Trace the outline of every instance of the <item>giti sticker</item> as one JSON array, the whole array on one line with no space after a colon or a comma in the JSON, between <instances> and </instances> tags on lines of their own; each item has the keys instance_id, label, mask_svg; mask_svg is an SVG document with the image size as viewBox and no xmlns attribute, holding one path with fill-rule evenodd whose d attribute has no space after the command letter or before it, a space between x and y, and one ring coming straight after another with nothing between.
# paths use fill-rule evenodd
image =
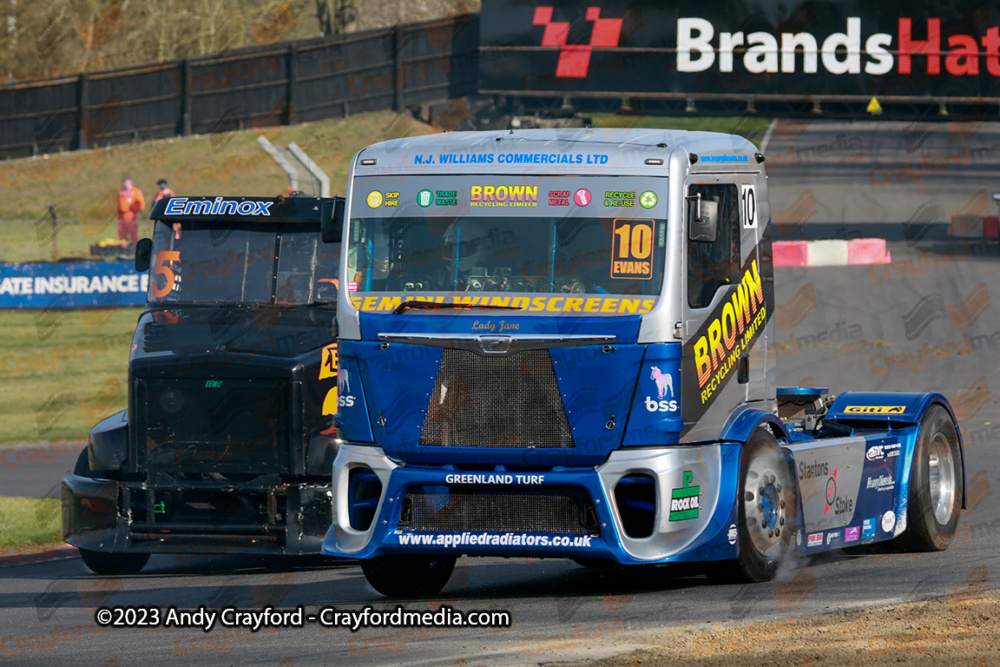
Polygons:
<instances>
[{"instance_id":1,"label":"giti sticker","mask_svg":"<svg viewBox=\"0 0 1000 667\"><path fill-rule=\"evenodd\" d=\"M843 413L852 414L901 414L905 412L905 406L846 406Z\"/></svg>"},{"instance_id":2,"label":"giti sticker","mask_svg":"<svg viewBox=\"0 0 1000 667\"><path fill-rule=\"evenodd\" d=\"M319 380L335 377L337 376L338 356L338 344L334 343L324 347L322 351L322 356L319 376Z\"/></svg>"},{"instance_id":3,"label":"giti sticker","mask_svg":"<svg viewBox=\"0 0 1000 667\"><path fill-rule=\"evenodd\" d=\"M648 220L614 219L611 277L617 279L652 279L652 255L654 235L654 220Z\"/></svg>"},{"instance_id":4,"label":"giti sticker","mask_svg":"<svg viewBox=\"0 0 1000 667\"><path fill-rule=\"evenodd\" d=\"M755 193L755 189L753 185L740 185L740 201L741 215L743 222L743 226L745 229L757 227L757 205Z\"/></svg>"}]
</instances>

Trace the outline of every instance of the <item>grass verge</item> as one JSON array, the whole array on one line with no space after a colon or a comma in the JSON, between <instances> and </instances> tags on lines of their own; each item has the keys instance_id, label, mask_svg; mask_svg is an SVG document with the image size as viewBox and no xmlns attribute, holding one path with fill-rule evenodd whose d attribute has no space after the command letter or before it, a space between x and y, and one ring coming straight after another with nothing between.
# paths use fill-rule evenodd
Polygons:
<instances>
[{"instance_id":1,"label":"grass verge","mask_svg":"<svg viewBox=\"0 0 1000 667\"><path fill-rule=\"evenodd\" d=\"M52 227L46 204L52 201L61 223L58 228L58 257L89 256L89 246L105 238L117 239L116 213L118 189L122 175L128 173L146 196L147 206L141 217L140 235L149 235L150 225L147 219L159 178L166 178L177 195L242 195L273 196L287 191L287 176L255 141L259 133L277 146L296 142L331 178L331 192L344 194L350 158L365 146L388 139L426 134L437 130L404 114L378 112L359 114L342 119L154 141L0 162L0 262L50 261L52 257Z\"/></svg>"},{"instance_id":2,"label":"grass verge","mask_svg":"<svg viewBox=\"0 0 1000 667\"><path fill-rule=\"evenodd\" d=\"M38 498L4 497L0 496L0 547L7 547L48 544L59 541L61 535L61 501L57 498Z\"/></svg>"},{"instance_id":3,"label":"grass verge","mask_svg":"<svg viewBox=\"0 0 1000 667\"><path fill-rule=\"evenodd\" d=\"M140 308L49 311L0 311L0 439L0 443L86 438L90 429L97 421L126 407L129 347Z\"/></svg>"}]
</instances>

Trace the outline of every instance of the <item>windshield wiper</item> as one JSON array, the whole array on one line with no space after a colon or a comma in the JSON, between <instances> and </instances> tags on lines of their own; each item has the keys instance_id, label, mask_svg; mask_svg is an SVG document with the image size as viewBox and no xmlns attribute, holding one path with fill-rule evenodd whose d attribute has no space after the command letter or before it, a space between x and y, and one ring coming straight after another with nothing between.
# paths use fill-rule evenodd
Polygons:
<instances>
[{"instance_id":1,"label":"windshield wiper","mask_svg":"<svg viewBox=\"0 0 1000 667\"><path fill-rule=\"evenodd\" d=\"M419 309L423 310L436 309L476 309L499 310L523 310L518 306L495 305L479 304L451 303L445 303L433 301L419 300L408 300L403 302L393 310L393 314L399 314L408 309Z\"/></svg>"}]
</instances>

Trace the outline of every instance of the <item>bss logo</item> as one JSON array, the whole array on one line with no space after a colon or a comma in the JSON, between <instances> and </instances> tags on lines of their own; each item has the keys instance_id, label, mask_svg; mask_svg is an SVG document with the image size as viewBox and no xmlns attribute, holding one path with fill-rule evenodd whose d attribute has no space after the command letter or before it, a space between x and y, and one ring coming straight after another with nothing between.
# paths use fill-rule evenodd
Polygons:
<instances>
[{"instance_id":1,"label":"bss logo","mask_svg":"<svg viewBox=\"0 0 1000 667\"><path fill-rule=\"evenodd\" d=\"M650 412L676 412L678 409L678 400L661 400L657 401L648 396L645 399L645 407Z\"/></svg>"}]
</instances>

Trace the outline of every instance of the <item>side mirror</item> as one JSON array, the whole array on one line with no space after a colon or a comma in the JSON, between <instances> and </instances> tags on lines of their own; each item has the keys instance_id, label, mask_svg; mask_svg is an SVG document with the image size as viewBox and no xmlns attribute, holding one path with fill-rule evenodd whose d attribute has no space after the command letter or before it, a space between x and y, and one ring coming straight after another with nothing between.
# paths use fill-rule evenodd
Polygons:
<instances>
[{"instance_id":1,"label":"side mirror","mask_svg":"<svg viewBox=\"0 0 1000 667\"><path fill-rule=\"evenodd\" d=\"M327 206L330 204L325 205L322 212L321 229L321 238L324 243L337 243L341 241L346 207L346 200L342 197L334 197L328 213Z\"/></svg>"},{"instance_id":2,"label":"side mirror","mask_svg":"<svg viewBox=\"0 0 1000 667\"><path fill-rule=\"evenodd\" d=\"M137 272L144 272L148 270L151 262L152 240L148 238L144 238L137 241L135 251L134 265Z\"/></svg>"},{"instance_id":3,"label":"side mirror","mask_svg":"<svg viewBox=\"0 0 1000 667\"><path fill-rule=\"evenodd\" d=\"M714 242L717 236L719 209L718 202L705 199L699 194L687 197L688 209L689 240L700 242Z\"/></svg>"}]
</instances>

